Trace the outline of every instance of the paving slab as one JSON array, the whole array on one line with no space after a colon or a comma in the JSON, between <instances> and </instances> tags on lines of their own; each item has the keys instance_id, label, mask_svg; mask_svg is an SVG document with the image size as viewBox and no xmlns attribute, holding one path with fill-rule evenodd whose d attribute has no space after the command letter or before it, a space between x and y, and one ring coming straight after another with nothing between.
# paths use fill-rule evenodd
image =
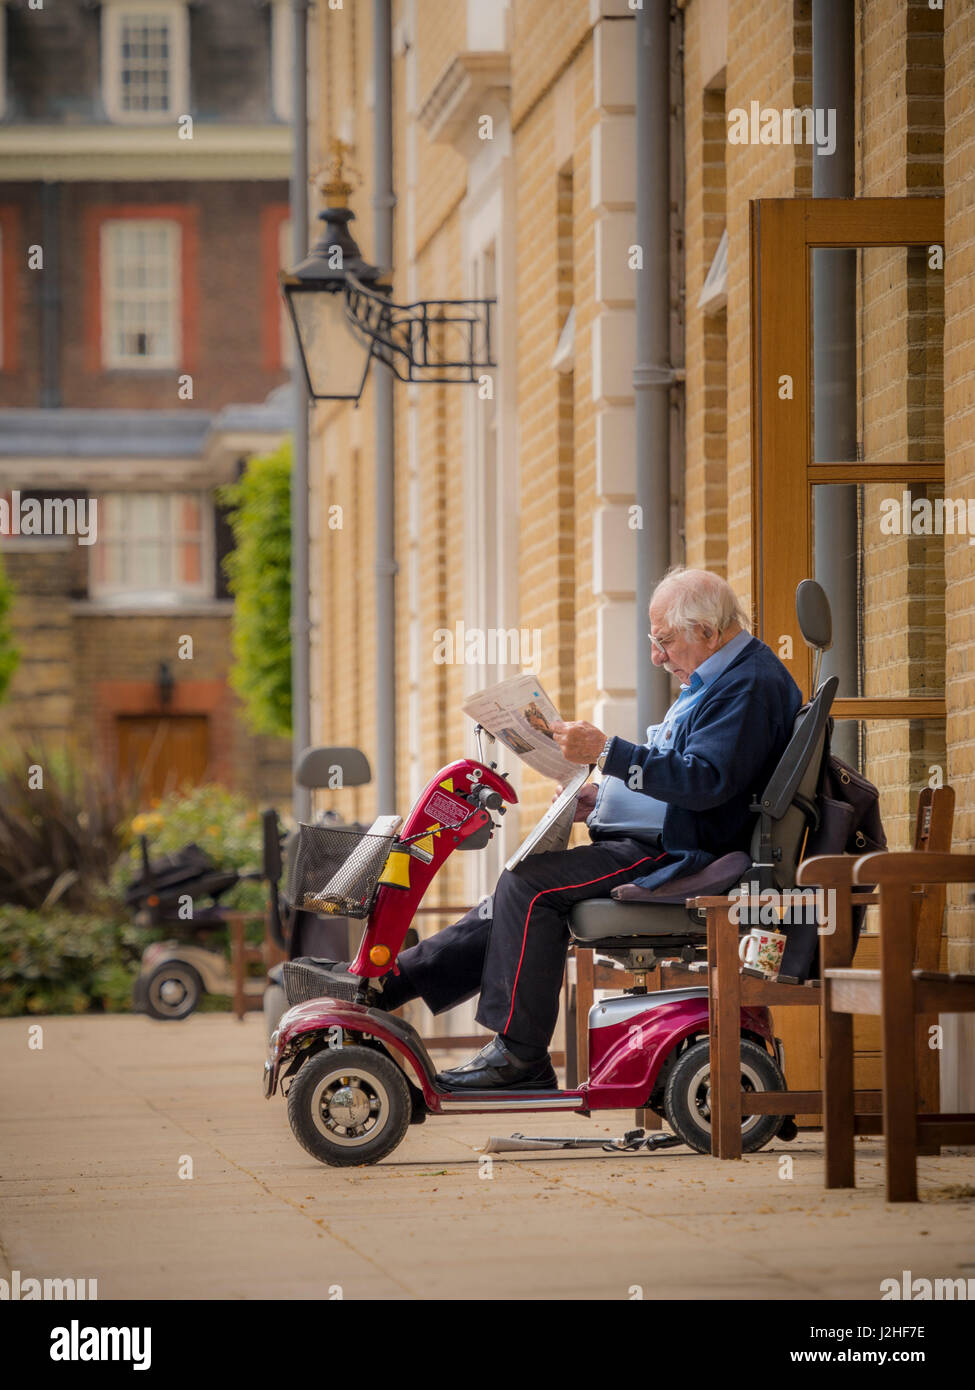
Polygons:
<instances>
[{"instance_id":1,"label":"paving slab","mask_svg":"<svg viewBox=\"0 0 975 1390\"><path fill-rule=\"evenodd\" d=\"M530 1132L608 1138L634 1126L632 1111L596 1116L457 1115L412 1127L397 1152L373 1168L332 1169L317 1163L293 1140L281 1096L265 1102L261 1091L264 1039L262 1018L208 1014L173 1024L127 1016L0 1020L0 1276L95 1278L100 1299L625 1299L877 1300L885 1277L975 1277L975 1157L959 1149L920 1159L921 1203L892 1205L885 1202L882 1139L858 1142L858 1189L848 1192L824 1191L822 1134L814 1131L729 1165L681 1148L656 1154L541 1153L496 1155L485 1165L480 1150L490 1135ZM42 1024L44 1048L28 1048L28 1028Z\"/></svg>"}]
</instances>

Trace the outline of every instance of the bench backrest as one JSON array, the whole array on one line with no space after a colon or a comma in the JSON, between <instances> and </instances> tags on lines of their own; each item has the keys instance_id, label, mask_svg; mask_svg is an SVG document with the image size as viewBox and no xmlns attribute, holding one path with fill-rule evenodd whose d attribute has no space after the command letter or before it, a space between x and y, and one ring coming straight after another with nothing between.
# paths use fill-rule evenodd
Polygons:
<instances>
[{"instance_id":1,"label":"bench backrest","mask_svg":"<svg viewBox=\"0 0 975 1390\"><path fill-rule=\"evenodd\" d=\"M952 786L945 786L936 790L926 787L920 792L913 850L947 854L951 850L955 796ZM936 971L940 969L943 918L946 898L946 884L924 884L921 897L915 901L915 966L923 970Z\"/></svg>"}]
</instances>

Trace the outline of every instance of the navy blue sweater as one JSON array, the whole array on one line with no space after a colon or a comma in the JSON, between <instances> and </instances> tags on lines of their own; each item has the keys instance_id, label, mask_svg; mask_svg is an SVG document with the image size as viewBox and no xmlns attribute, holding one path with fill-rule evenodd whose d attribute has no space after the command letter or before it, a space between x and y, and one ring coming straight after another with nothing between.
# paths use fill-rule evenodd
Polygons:
<instances>
[{"instance_id":1,"label":"navy blue sweater","mask_svg":"<svg viewBox=\"0 0 975 1390\"><path fill-rule=\"evenodd\" d=\"M661 844L669 859L639 883L651 888L702 868L724 854L749 848L756 817L749 809L753 796L764 788L787 745L803 697L791 675L767 645L754 637L676 727L673 747L660 752L615 736L608 751L603 771L633 784L633 768L642 769L642 791L667 803Z\"/></svg>"}]
</instances>

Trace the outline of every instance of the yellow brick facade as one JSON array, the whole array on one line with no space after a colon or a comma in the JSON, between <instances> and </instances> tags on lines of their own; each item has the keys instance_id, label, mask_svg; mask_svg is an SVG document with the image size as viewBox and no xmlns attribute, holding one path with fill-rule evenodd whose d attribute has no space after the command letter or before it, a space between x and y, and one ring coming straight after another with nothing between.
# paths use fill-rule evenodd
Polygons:
<instances>
[{"instance_id":1,"label":"yellow brick facade","mask_svg":"<svg viewBox=\"0 0 975 1390\"><path fill-rule=\"evenodd\" d=\"M394 25L395 297L473 295L474 246L493 196L502 208L493 234L503 345L492 435L473 387L396 386L397 776L401 811L438 766L470 750L469 726L459 704L479 680L463 666L433 663L433 633L481 613L541 634L541 680L568 717L632 719L635 663L647 653L613 655L632 608L632 552L640 532L625 532L625 511L633 496L633 391L607 346L632 318L634 278L619 262L633 238L635 182L632 14L624 0L519 0L478 9L459 0L395 0ZM945 494L966 498L975 486L975 308L975 116L968 89L975 60L975 14L962 5L935 12L920 0L879 0L856 10L856 195L946 197L946 259L943 275L906 250L862 252L858 271L859 438L868 460L946 461ZM672 558L725 572L748 605L752 598L752 414L749 202L810 196L813 154L808 144L740 145L727 141L727 113L753 103L780 110L812 104L812 41L810 0L687 0L675 15L683 41L681 108L683 290L683 552ZM874 523L886 486L864 489L864 546L866 694L947 696L947 724L869 723L870 772L880 782L893 845L907 844L918 790L940 763L958 791L956 846L969 849L975 828L975 684L968 672L975 641L973 554L965 538L880 537ZM374 749L373 630L373 428L371 384L359 406L318 408L313 431L314 738ZM320 164L336 135L352 144L358 240L371 259L371 6L349 0L315 10L313 132ZM435 112L461 54L493 48L508 55L503 78L485 101L504 113L489 143L437 131ZM470 459L482 446L499 451L495 528L475 511L481 483ZM728 235L727 307L716 314L698 309L699 295L725 229ZM488 876L455 856L432 901L468 902ZM975 969L971 911L955 905L949 915L949 960L954 968ZM532 775L522 775L523 830L544 806L551 788ZM568 373L551 365L559 337L574 307L574 366ZM472 577L472 533L504 572ZM370 818L374 791L351 794L346 812ZM330 529L328 507L342 507L342 525ZM518 822L512 814L506 843L517 842Z\"/></svg>"},{"instance_id":2,"label":"yellow brick facade","mask_svg":"<svg viewBox=\"0 0 975 1390\"><path fill-rule=\"evenodd\" d=\"M975 11L964 5L946 16L944 35L944 179L946 232L944 374L945 492L952 497L970 497L975 491L975 305L971 288L975 271L975 112L971 97L971 76L975 63ZM958 794L955 837L958 848L971 852L975 837L975 686L971 673L975 651L975 582L971 550L964 537L946 537L946 680L948 775ZM949 917L949 960L956 970L975 973L975 927L967 895L956 894Z\"/></svg>"}]
</instances>

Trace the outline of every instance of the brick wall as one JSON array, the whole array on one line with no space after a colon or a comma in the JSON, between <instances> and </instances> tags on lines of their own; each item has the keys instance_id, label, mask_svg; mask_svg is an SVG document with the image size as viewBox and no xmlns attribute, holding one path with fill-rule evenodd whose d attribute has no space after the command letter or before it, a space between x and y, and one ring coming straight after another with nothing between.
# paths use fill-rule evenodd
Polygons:
<instances>
[{"instance_id":1,"label":"brick wall","mask_svg":"<svg viewBox=\"0 0 975 1390\"><path fill-rule=\"evenodd\" d=\"M0 712L0 730L5 738L50 748L66 743L80 752L92 752L114 769L116 758L114 717L118 713L151 715L162 712L155 692L159 662L166 660L176 680L170 713L205 714L210 724L211 777L260 800L286 806L291 799L290 750L285 740L249 734L228 681L230 658L230 614L109 616L73 607L73 601L84 588L88 551L72 543L46 541L34 544L16 543L3 546L4 566L17 591L12 624L22 658ZM184 633L193 637L193 660L178 660L178 642ZM111 692L123 687L131 697L120 703Z\"/></svg>"},{"instance_id":2,"label":"brick wall","mask_svg":"<svg viewBox=\"0 0 975 1390\"><path fill-rule=\"evenodd\" d=\"M540 630L542 658L540 675L552 699L559 701L558 631L560 494L560 375L549 366L563 322L564 297L560 293L559 270L566 257L559 255L559 175L555 165L553 101L547 99L538 104L518 131L515 147L516 179L520 199L518 273L518 346L520 499L520 583L522 628ZM526 778L524 819L529 824L535 807L545 796L545 788Z\"/></svg>"},{"instance_id":3,"label":"brick wall","mask_svg":"<svg viewBox=\"0 0 975 1390\"><path fill-rule=\"evenodd\" d=\"M593 44L583 46L573 63L574 109L573 201L574 240L573 271L576 312L575 332L574 411L575 460L574 473L576 526L575 571L576 718L592 718L598 693L597 671L597 601L593 585L593 529L590 521L597 507L596 446L597 411L593 398L593 325L596 309L596 224L599 216L593 205L592 137L600 116L596 104Z\"/></svg>"},{"instance_id":4,"label":"brick wall","mask_svg":"<svg viewBox=\"0 0 975 1390\"><path fill-rule=\"evenodd\" d=\"M589 0L561 0L557 6L546 0L514 0L512 7L512 119L515 127L519 126L535 102L571 59L576 50L590 38L592 18Z\"/></svg>"},{"instance_id":5,"label":"brick wall","mask_svg":"<svg viewBox=\"0 0 975 1390\"><path fill-rule=\"evenodd\" d=\"M608 693L597 684L600 615L615 598L594 588L593 518L601 508L626 503L626 477L608 492L597 466L607 403L593 399L597 317L631 302L625 286L598 300L609 263L598 261L609 218L627 216L625 204L596 206L592 132L632 112L632 98L600 85L601 36L630 22L625 6L517 0L510 11L511 113L515 204L518 493L510 498L511 524L518 527L519 622L543 632L543 679L565 710L586 718ZM753 198L809 196L813 153L806 145L729 145L726 112L755 102L778 110L811 105L811 8L808 0L729 0L726 71L714 71L713 3L684 4L686 431L686 546L688 562L724 571L748 603L751 591L751 394L748 205ZM467 591L464 393L449 387L396 388L397 639L400 803L419 775L468 747L462 668L435 666L428 657L432 632L463 617ZM966 540L947 538L947 658L943 655L941 541L872 535L864 564L867 604L865 693L937 694L942 660L947 662L949 775L960 790L959 835L971 838L971 780L975 775L968 646L975 641L975 595ZM361 408L319 411L313 509L338 500L346 507L343 531L318 534L316 564L322 586L316 670L316 736L373 746L372 567L373 445L369 389ZM395 284L399 298L464 292L464 198L472 175L456 148L432 141L413 118L451 59L467 47L465 5L394 5L397 24L416 14L409 60L400 48L394 63L396 220ZM860 438L866 458L937 460L941 447L940 281L914 253L870 251L859 260ZM857 10L857 193L917 196L941 191L941 17L918 1L882 0ZM965 97L975 41L970 16L951 14L945 32L945 119L948 264L944 275L946 492L967 496L975 466L970 444L975 331L968 290L975 263L975 212L971 170L975 128ZM355 135L363 181L353 194L363 251L371 252L367 10L320 14L321 70L328 75L319 106L319 146L343 129ZM897 844L909 834L917 792L946 754L939 723L871 723L866 738ZM696 302L725 225L729 235L728 306L724 315L704 316ZM549 365L570 302L576 309L574 372L561 377ZM956 910L952 958L968 960L972 929ZM547 788L525 777L525 821L541 808ZM862 499L865 526L873 525L882 498L867 488ZM373 794L370 788L349 799L363 816L371 812ZM407 62L415 63L413 105L408 107Z\"/></svg>"},{"instance_id":6,"label":"brick wall","mask_svg":"<svg viewBox=\"0 0 975 1390\"><path fill-rule=\"evenodd\" d=\"M748 201L759 197L787 197L808 194L811 188L811 153L809 145L728 145L726 155L727 219L729 238L727 333L727 488L728 578L748 605L751 593L750 565L751 547L750 323ZM726 100L726 110L749 109L751 100L776 110L811 105L810 6L807 0L774 0L760 7L743 0L730 0ZM694 5L688 7L688 24L694 21Z\"/></svg>"},{"instance_id":7,"label":"brick wall","mask_svg":"<svg viewBox=\"0 0 975 1390\"><path fill-rule=\"evenodd\" d=\"M700 7L692 7L687 13L684 56L685 88L684 123L686 171L685 204L686 286L685 315L686 324L685 525L687 565L727 573L727 310L707 316L696 305L726 224L726 138L725 95L723 87L704 89L701 68L702 37Z\"/></svg>"},{"instance_id":8,"label":"brick wall","mask_svg":"<svg viewBox=\"0 0 975 1390\"><path fill-rule=\"evenodd\" d=\"M542 628L543 680L567 711L588 712L595 697L595 614L589 575L591 527L575 521L592 513L594 434L589 361L593 259L588 173L593 78L585 41L572 61L574 87L571 179L561 178L553 153L555 106L551 88L586 34L588 5L575 3L569 25L553 22L552 6L522 6L512 22L522 37L520 77L522 125L512 134L518 198L517 295L519 306L517 394L520 488L502 501L504 525L519 525L520 625ZM399 809L437 766L470 750L470 724L459 708L472 679L462 666L433 663L433 633L464 619L472 558L464 549L465 519L470 510L461 462L466 444L463 389L429 385L413 389L396 385L397 665ZM315 738L374 746L373 617L373 426L371 384L358 410L323 408L316 412L312 508L321 518L331 501L345 508L342 530L316 529L314 566L322 581L315 663ZM397 197L394 281L398 298L469 293L462 267L461 200L468 182L464 162L454 149L417 132L415 170L407 163L408 130L403 53L394 59L394 154ZM325 82L319 106L318 150L340 133L357 138L348 163L363 175L350 200L361 217L355 229L365 255L371 255L371 176L364 74L368 71L368 14L323 9L316 41ZM415 101L421 105L450 60L468 47L464 5L416 4ZM562 377L548 366L575 289L577 294L576 371ZM440 901L464 896L465 866L460 856L437 881ZM525 46L541 22L554 32L545 63L524 65ZM528 775L522 825L527 825L551 794L550 785ZM344 796L344 813L369 818L374 810L374 787ZM412 259L407 256L406 205L411 177L418 188ZM518 834L518 812L510 815L512 841ZM422 748L413 747L410 727L418 727ZM395 6L394 24L404 17L405 7Z\"/></svg>"},{"instance_id":9,"label":"brick wall","mask_svg":"<svg viewBox=\"0 0 975 1390\"><path fill-rule=\"evenodd\" d=\"M944 18L944 82L946 237L945 288L945 392L944 401L946 492L950 497L975 497L975 453L972 443L975 426L975 305L972 294L972 277L975 272L975 110L971 98L971 77L975 64L975 11L970 7L953 7ZM948 774L956 789L955 846L971 854L975 829L975 689L971 675L975 653L975 579L972 567L972 552L965 537L946 537L946 670ZM948 923L950 967L956 970L975 973L975 930L967 889L952 892Z\"/></svg>"},{"instance_id":10,"label":"brick wall","mask_svg":"<svg viewBox=\"0 0 975 1390\"><path fill-rule=\"evenodd\" d=\"M8 8L7 23L7 117L20 121L73 123L105 121L102 96L101 27L104 11L102 6L33 4ZM205 6L189 6L189 111L197 121L264 122L271 116L269 7L241 5L238 0L209 0Z\"/></svg>"},{"instance_id":11,"label":"brick wall","mask_svg":"<svg viewBox=\"0 0 975 1390\"><path fill-rule=\"evenodd\" d=\"M277 250L262 233L262 213L287 205L286 182L73 183L62 185L60 225L60 367L62 406L179 409L178 378L184 370L193 373L193 408L216 409L231 402L260 401L288 375L278 367L268 371L268 337L278 348L278 315L263 315L260 287L278 276ZM99 232L104 217L156 215L163 209L183 227L183 354L177 368L109 370L101 365ZM15 330L19 361L15 372L0 372L0 408L40 405L40 342L38 330L42 272L27 268L27 247L41 242L38 196L35 185L9 184L0 189L0 207L18 210L18 244L9 251L15 258L15 282L9 286L18 303Z\"/></svg>"},{"instance_id":12,"label":"brick wall","mask_svg":"<svg viewBox=\"0 0 975 1390\"><path fill-rule=\"evenodd\" d=\"M0 257L3 297L2 320L2 370L0 374L0 405L30 406L39 403L41 388L40 303L42 277L27 270L28 248L38 243L41 212L40 192L37 185L10 183L0 187L0 234L2 238Z\"/></svg>"},{"instance_id":13,"label":"brick wall","mask_svg":"<svg viewBox=\"0 0 975 1390\"><path fill-rule=\"evenodd\" d=\"M939 460L943 450L943 387L944 279L942 271L929 269L925 248L868 248L858 253L859 438L865 460ZM912 196L941 193L943 128L941 15L926 6L886 3L859 17L857 73L860 121L856 187L865 196ZM944 537L881 534L880 509L883 498L902 496L900 486L874 484L861 489L864 591L864 695L943 695L944 688ZM918 794L936 767L946 766L944 727L940 722L869 722L864 727L865 768L881 789L889 842L894 849L910 847ZM924 496L925 488L911 483L912 498ZM943 489L927 489L932 500Z\"/></svg>"}]
</instances>

